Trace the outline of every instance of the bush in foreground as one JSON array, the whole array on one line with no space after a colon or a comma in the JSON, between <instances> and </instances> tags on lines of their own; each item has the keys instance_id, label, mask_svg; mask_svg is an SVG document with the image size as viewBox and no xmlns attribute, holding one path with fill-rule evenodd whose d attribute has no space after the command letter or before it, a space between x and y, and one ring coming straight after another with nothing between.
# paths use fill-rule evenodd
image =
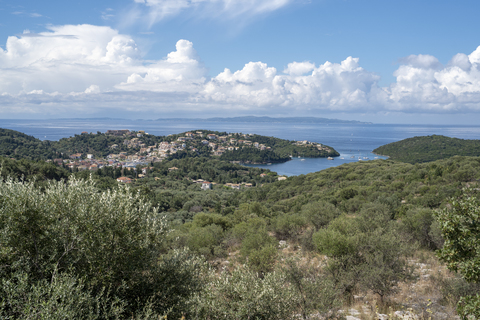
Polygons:
<instances>
[{"instance_id":1,"label":"bush in foreground","mask_svg":"<svg viewBox=\"0 0 480 320\"><path fill-rule=\"evenodd\" d=\"M20 182L8 179L0 182L0 279L2 283L0 311L3 318L26 318L33 312L48 318L56 318L53 314L60 309L76 318L95 319L141 316L145 318L167 314L177 317L183 312L185 303L202 285L201 276L205 265L201 260L185 251L167 253L163 245L167 229L164 218L137 193L132 192L128 187L120 187L111 191L99 192L92 181L77 180L50 182L43 192L35 187L33 182ZM72 296L65 295L68 290Z\"/></svg>"}]
</instances>

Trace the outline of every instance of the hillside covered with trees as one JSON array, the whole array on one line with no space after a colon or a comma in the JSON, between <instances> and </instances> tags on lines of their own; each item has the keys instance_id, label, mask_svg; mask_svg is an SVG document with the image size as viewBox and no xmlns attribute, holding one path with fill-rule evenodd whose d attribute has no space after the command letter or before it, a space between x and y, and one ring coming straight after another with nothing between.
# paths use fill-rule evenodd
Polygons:
<instances>
[{"instance_id":1,"label":"hillside covered with trees","mask_svg":"<svg viewBox=\"0 0 480 320\"><path fill-rule=\"evenodd\" d=\"M50 141L42 141L36 138L14 130L4 129L0 129L0 156L4 156L17 159L43 160L57 158L58 154Z\"/></svg>"},{"instance_id":2,"label":"hillside covered with trees","mask_svg":"<svg viewBox=\"0 0 480 320\"><path fill-rule=\"evenodd\" d=\"M456 155L461 156L480 156L480 140L467 140L437 135L433 135L431 136L422 136L410 138L388 144L375 149L373 152L380 155L389 156L391 160L396 160L404 162L413 163L429 162L441 159L445 159Z\"/></svg>"},{"instance_id":3,"label":"hillside covered with trees","mask_svg":"<svg viewBox=\"0 0 480 320\"><path fill-rule=\"evenodd\" d=\"M37 186L27 180L40 177L32 173L25 182L12 180L4 175L0 187L0 238L1 316L22 319L38 314L51 316L68 314L75 318L96 319L126 318L153 319L166 315L170 318L292 319L300 315L305 320L316 314L341 319L340 309L350 308L359 297L378 307L365 312L365 318L391 310L408 310L418 315L455 315L455 305L460 301L460 312L474 314L475 296L479 289L476 276L468 277L447 273L432 252L443 248L445 242L439 212L454 214L460 210L450 213L451 201L471 192L464 188L478 188L480 161L477 157L453 157L448 159L415 165L387 160L352 163L310 174L278 181L265 170L242 167L226 162L204 158L170 160L153 165L145 177L128 186L118 186L108 172L79 172L67 177L68 183L56 180L59 176L43 175L46 183ZM2 170L44 172L32 162L10 160L2 162ZM251 181L255 186L238 190L223 187L224 178ZM403 301L395 300L406 288L420 287L432 288ZM202 190L192 180L203 177L219 182L212 190ZM442 271L426 278L420 266L433 264Z\"/></svg>"},{"instance_id":4,"label":"hillside covered with trees","mask_svg":"<svg viewBox=\"0 0 480 320\"><path fill-rule=\"evenodd\" d=\"M298 148L322 150L328 146L263 137L238 135L208 132L211 138L205 144L203 136L187 133L162 138L165 146L200 142L198 153L187 147L163 160L133 167L106 165L89 170L67 169L63 161L48 162L8 157L0 159L0 317L13 319L44 318L115 319L219 319L309 319L322 318L341 319L349 314L365 320L399 316L439 319L450 319L457 315L478 317L480 288L478 271L478 225L480 158L463 156L413 164L391 160L364 161L342 165L311 174L279 179L277 174L264 169L244 167L220 156L212 157L208 148L214 139L233 147L251 140L249 147L230 151L248 150L268 145L277 155L292 153ZM94 152L120 139L131 141L132 137L98 134L78 135L62 142L62 148L78 147L73 152ZM135 134L135 143L160 143ZM130 179L128 184L118 182L119 177ZM132 142L122 144L131 151ZM211 187L201 188L206 181Z\"/></svg>"},{"instance_id":5,"label":"hillside covered with trees","mask_svg":"<svg viewBox=\"0 0 480 320\"><path fill-rule=\"evenodd\" d=\"M332 157L339 156L338 152L331 147L314 142L305 141L301 143L277 138L251 134L231 133L206 130L201 131L189 132L166 136L149 135L142 131L136 132L125 130L110 130L106 132L88 133L86 132L56 141L43 141L13 130L0 129L0 155L17 159L43 160L59 158L67 159L71 157L84 159L89 155L95 159L107 159L111 154L119 155L123 157L132 156L147 158L152 161L156 158L162 158L176 159L196 157L211 157L218 156L223 160L250 163L284 162L289 160L291 156L316 157ZM165 144L160 147L161 143Z\"/></svg>"}]
</instances>

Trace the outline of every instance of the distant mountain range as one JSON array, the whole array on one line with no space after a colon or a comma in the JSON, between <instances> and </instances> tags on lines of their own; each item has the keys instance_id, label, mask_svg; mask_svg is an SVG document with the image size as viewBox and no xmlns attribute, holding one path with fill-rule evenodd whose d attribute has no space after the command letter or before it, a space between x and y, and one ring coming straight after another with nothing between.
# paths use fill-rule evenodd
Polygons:
<instances>
[{"instance_id":1,"label":"distant mountain range","mask_svg":"<svg viewBox=\"0 0 480 320\"><path fill-rule=\"evenodd\" d=\"M313 117L268 117L266 116L262 117L248 116L243 117L229 117L225 118L219 117L204 119L207 121L244 122L268 122L291 123L323 123L327 124L334 123L347 123L368 124L372 124L369 122L365 122L344 120L323 118Z\"/></svg>"},{"instance_id":2,"label":"distant mountain range","mask_svg":"<svg viewBox=\"0 0 480 320\"><path fill-rule=\"evenodd\" d=\"M174 121L195 122L234 122L239 123L239 122L280 123L307 123L330 124L372 124L372 122L365 122L350 120L346 120L312 117L288 117L246 116L240 117L224 117L202 118L160 118L151 120L149 119L134 119L133 121L143 120L144 121L166 121L170 120ZM51 119L54 120L132 120L130 119L115 118L103 117L97 118L73 118Z\"/></svg>"},{"instance_id":3,"label":"distant mountain range","mask_svg":"<svg viewBox=\"0 0 480 320\"><path fill-rule=\"evenodd\" d=\"M350 124L354 123L359 124L372 124L371 122L367 122L344 120L323 118L313 117L270 117L264 116L260 117L254 116L245 116L241 117L216 117L203 119L199 118L193 118L189 119L187 118L161 119L156 119L157 121L162 120L174 120L193 121L198 122L202 121L217 122L250 122L289 123L311 123L334 124L348 123Z\"/></svg>"}]
</instances>

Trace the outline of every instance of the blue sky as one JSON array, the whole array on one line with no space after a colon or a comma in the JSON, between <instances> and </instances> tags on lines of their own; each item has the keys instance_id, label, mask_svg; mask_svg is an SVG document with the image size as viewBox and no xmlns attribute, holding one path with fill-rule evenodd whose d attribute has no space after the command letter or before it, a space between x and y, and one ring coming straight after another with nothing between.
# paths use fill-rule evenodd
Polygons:
<instances>
[{"instance_id":1,"label":"blue sky","mask_svg":"<svg viewBox=\"0 0 480 320\"><path fill-rule=\"evenodd\" d=\"M314 116L389 123L439 123L476 124L480 118L480 48L480 21L477 17L480 5L479 1L275 0L194 0L39 1L0 1L0 118L49 118L110 116L139 118L232 116L251 115L286 116Z\"/></svg>"}]
</instances>

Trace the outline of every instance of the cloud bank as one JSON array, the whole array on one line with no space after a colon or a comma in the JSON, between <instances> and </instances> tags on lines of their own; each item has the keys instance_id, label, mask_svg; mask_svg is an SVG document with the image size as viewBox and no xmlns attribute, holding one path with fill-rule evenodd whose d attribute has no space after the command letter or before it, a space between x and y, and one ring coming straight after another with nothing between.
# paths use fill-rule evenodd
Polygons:
<instances>
[{"instance_id":1,"label":"cloud bank","mask_svg":"<svg viewBox=\"0 0 480 320\"><path fill-rule=\"evenodd\" d=\"M144 61L133 39L109 27L86 25L49 26L48 31L37 34L25 33L20 36L9 37L4 50L0 48L0 114L38 113L47 114L73 113L94 114L101 111L161 113L204 114L208 115L244 111L254 114L320 114L324 111L361 112L480 112L480 47L470 54L458 53L444 66L432 55L413 55L400 59L400 65L394 74L396 81L387 87L379 87L379 75L362 68L358 58L348 57L337 63L327 61L322 64L307 61L290 63L282 72L264 62L247 62L241 70L225 70L218 75L210 76L190 41L180 39L176 44L175 49L166 56L154 61ZM265 1L272 6L280 5L286 1ZM187 1L187 5L194 5L197 1ZM156 1L163 4L169 1Z\"/></svg>"}]
</instances>

